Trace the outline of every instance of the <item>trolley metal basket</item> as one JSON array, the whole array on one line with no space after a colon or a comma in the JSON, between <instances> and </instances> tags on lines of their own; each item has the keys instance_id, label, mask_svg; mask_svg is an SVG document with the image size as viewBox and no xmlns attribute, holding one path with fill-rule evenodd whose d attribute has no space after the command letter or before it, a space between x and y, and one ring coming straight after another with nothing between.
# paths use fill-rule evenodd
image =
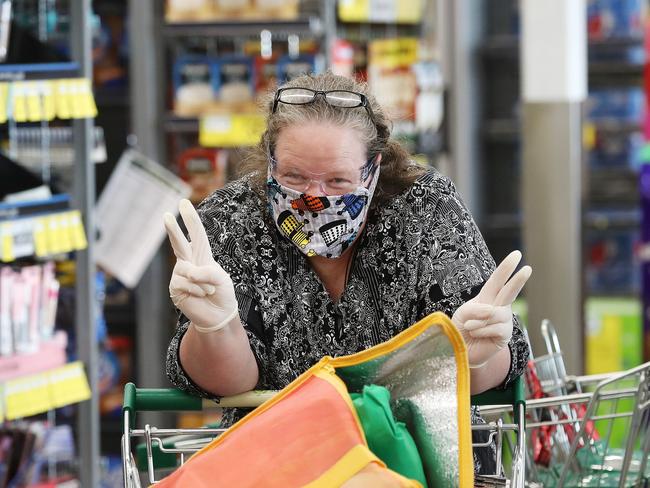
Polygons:
<instances>
[{"instance_id":1,"label":"trolley metal basket","mask_svg":"<svg viewBox=\"0 0 650 488\"><path fill-rule=\"evenodd\" d=\"M212 401L194 397L175 389L141 389L130 383L125 386L123 410L123 422L122 453L124 484L126 488L141 487L141 472L145 472L148 484L155 484L160 477L165 475L184 463L188 457L226 430L218 428L182 429L161 428L146 425L142 428L136 428L137 412L152 411L199 411L224 407L256 407L276 395L275 391L255 391L232 397L223 398L218 406ZM514 416L509 413L486 424L474 425L471 429L491 432L489 443L494 442L498 448L497 471L494 475L477 477L475 486L510 486L514 488L523 488L525 476L525 430L522 425L525 417L524 383L518 379L509 390L498 391L494 390L472 397L473 405L509 405L502 411L517 412ZM502 462L501 449L506 443L512 448L507 451L512 454L509 464ZM139 454L133 455L132 440L143 439ZM504 464L508 465L508 470L504 469ZM504 476L507 470L510 476ZM475 447L489 444L485 443Z\"/></svg>"},{"instance_id":2,"label":"trolley metal basket","mask_svg":"<svg viewBox=\"0 0 650 488\"><path fill-rule=\"evenodd\" d=\"M530 486L557 487L599 487L603 488L650 487L650 362L629 370L609 375L592 387L594 378L582 377L581 387L590 391L526 400L527 453L526 457L527 481ZM485 415L503 415L505 407L489 406L482 409Z\"/></svg>"}]
</instances>

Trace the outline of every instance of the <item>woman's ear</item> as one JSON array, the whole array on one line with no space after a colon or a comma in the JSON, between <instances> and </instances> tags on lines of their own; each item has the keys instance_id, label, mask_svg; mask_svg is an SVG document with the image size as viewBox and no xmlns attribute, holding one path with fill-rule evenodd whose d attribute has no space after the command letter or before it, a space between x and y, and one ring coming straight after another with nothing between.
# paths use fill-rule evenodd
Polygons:
<instances>
[{"instance_id":1,"label":"woman's ear","mask_svg":"<svg viewBox=\"0 0 650 488\"><path fill-rule=\"evenodd\" d=\"M376 157L376 164L379 165L381 164L382 157L382 153L378 153Z\"/></svg>"}]
</instances>

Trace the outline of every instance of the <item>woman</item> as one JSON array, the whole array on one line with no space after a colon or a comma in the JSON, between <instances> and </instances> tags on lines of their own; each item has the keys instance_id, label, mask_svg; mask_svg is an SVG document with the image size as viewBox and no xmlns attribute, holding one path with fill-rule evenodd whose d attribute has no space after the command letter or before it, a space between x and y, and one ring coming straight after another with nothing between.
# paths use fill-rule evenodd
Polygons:
<instances>
[{"instance_id":1,"label":"woman","mask_svg":"<svg viewBox=\"0 0 650 488\"><path fill-rule=\"evenodd\" d=\"M325 355L337 356L354 353L387 340L435 310L449 314L468 344L472 394L507 384L523 372L529 350L509 307L531 273L527 266L510 278L522 255L511 253L487 284L495 265L482 237L450 180L437 172L414 165L399 144L389 139L389 121L366 87L346 78L328 74L298 77L279 89L270 102L267 129L248 160L247 175L210 195L199 207L198 215L187 200L180 203L180 212L189 232L191 244L186 240L172 215L165 215L165 224L177 259L170 285L171 298L182 314L167 356L168 375L175 385L193 394L209 397L230 395L253 389L281 389ZM226 426L239 415L230 410L223 415Z\"/></svg>"}]
</instances>

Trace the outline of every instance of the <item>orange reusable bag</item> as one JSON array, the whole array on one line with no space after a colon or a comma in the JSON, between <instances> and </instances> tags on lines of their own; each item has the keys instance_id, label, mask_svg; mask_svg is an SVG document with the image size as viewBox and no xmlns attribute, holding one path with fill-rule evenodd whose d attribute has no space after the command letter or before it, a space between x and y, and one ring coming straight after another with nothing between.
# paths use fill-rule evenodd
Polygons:
<instances>
[{"instance_id":1,"label":"orange reusable bag","mask_svg":"<svg viewBox=\"0 0 650 488\"><path fill-rule=\"evenodd\" d=\"M356 488L360 487L421 488L417 481L409 480L390 470L368 449L364 434L348 391L360 391L364 384L377 384L387 388L395 402L391 407L400 421L404 421L411 431L421 456L429 486L459 486L463 488L473 486L473 468L470 425L469 378L466 350L460 334L445 315L437 313L427 317L389 341L357 354L337 358L325 357L275 396L245 417L188 460L183 466L157 484L157 488L260 487Z\"/></svg>"}]
</instances>

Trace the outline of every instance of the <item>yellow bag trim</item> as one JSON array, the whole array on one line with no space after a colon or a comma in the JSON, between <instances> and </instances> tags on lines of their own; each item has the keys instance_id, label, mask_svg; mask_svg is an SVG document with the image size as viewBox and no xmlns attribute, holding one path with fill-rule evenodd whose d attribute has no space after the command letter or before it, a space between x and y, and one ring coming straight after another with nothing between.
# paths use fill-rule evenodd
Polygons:
<instances>
[{"instance_id":1,"label":"yellow bag trim","mask_svg":"<svg viewBox=\"0 0 650 488\"><path fill-rule=\"evenodd\" d=\"M470 379L466 346L461 334L446 315L440 312L436 312L429 315L388 341L355 354L336 358L326 356L296 379L290 388L286 388L254 410L193 456L189 460L216 447L239 428L278 403L313 376L317 376L327 381L341 393L346 392L342 396L350 405L358 428L365 441L363 430L344 383L335 373L334 368L355 365L389 353L412 340L432 326L438 326L450 341L456 357L457 371L457 387L459 443L459 488L472 487L474 470L472 450L470 408Z\"/></svg>"},{"instance_id":2,"label":"yellow bag trim","mask_svg":"<svg viewBox=\"0 0 650 488\"><path fill-rule=\"evenodd\" d=\"M422 319L415 324L386 342L352 355L335 358L325 357L321 362L326 361L335 368L340 367L352 366L384 355L404 345L423 333L427 329L433 326L438 326L450 341L456 357L457 373L457 386L459 445L459 484L461 488L473 486L474 482L473 476L474 470L472 448L470 408L470 375L466 345L460 333L447 316L440 312L435 312Z\"/></svg>"},{"instance_id":3,"label":"yellow bag trim","mask_svg":"<svg viewBox=\"0 0 650 488\"><path fill-rule=\"evenodd\" d=\"M361 422L346 385L336 374L335 369L330 365L324 363L322 369L314 372L314 375L330 383L337 391L341 397L346 403L353 416L356 426L365 445L367 445L367 440Z\"/></svg>"},{"instance_id":4,"label":"yellow bag trim","mask_svg":"<svg viewBox=\"0 0 650 488\"><path fill-rule=\"evenodd\" d=\"M370 463L375 462L383 467L387 466L366 447L362 445L356 445L351 449L330 468L318 478L304 486L304 488L329 488L341 486L344 482L348 480Z\"/></svg>"}]
</instances>

